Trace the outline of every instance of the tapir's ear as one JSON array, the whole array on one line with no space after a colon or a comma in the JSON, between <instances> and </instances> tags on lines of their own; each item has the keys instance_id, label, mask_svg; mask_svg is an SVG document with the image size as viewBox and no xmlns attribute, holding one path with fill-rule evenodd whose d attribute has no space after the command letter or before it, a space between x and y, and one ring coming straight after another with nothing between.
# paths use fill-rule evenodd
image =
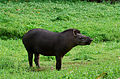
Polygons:
<instances>
[{"instance_id":1,"label":"tapir's ear","mask_svg":"<svg viewBox=\"0 0 120 79\"><path fill-rule=\"evenodd\" d=\"M80 31L73 29L73 35L76 36L78 35L76 34L81 32Z\"/></svg>"}]
</instances>

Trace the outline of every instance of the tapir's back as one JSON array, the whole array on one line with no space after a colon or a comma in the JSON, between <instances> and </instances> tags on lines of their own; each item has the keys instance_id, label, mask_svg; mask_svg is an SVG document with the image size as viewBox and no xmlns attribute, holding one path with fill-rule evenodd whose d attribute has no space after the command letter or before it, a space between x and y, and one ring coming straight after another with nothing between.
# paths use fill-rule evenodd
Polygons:
<instances>
[{"instance_id":1,"label":"tapir's back","mask_svg":"<svg viewBox=\"0 0 120 79\"><path fill-rule=\"evenodd\" d=\"M49 30L39 29L33 29L29 31L23 36L23 39L31 38L35 37L36 38L41 37L45 38L43 37L47 37L47 38L52 36L56 36L57 33L48 31ZM37 35L39 37L36 37Z\"/></svg>"},{"instance_id":2,"label":"tapir's back","mask_svg":"<svg viewBox=\"0 0 120 79\"><path fill-rule=\"evenodd\" d=\"M48 50L49 52L49 48L52 52L52 48L54 48L56 42L58 37L58 33L47 31L49 30L38 29L34 29L29 31L23 36L23 44L24 44L26 48L30 48L35 49L36 48L37 49L38 48L42 50Z\"/></svg>"}]
</instances>

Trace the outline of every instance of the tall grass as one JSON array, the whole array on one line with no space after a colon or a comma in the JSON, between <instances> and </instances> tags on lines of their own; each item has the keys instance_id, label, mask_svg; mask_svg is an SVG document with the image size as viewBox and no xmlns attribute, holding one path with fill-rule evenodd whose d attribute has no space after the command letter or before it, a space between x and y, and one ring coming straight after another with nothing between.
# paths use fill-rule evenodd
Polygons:
<instances>
[{"instance_id":1,"label":"tall grass","mask_svg":"<svg viewBox=\"0 0 120 79\"><path fill-rule=\"evenodd\" d=\"M91 3L84 2L70 3L72 2L64 3L59 2L55 3L51 2L50 3L44 2L27 2L21 3L17 2L15 3L11 2L9 2L5 4L1 3L0 4L1 9L0 10L0 37L4 39L13 38L23 38L21 37L25 34L24 33L31 29L37 28L41 28L49 30L55 32L60 32L66 29L71 28L76 28L80 30L81 32L82 33L93 38L95 42L102 41L119 41L120 37L119 38L120 32L120 25L119 20L120 14L119 16L120 11L119 8L119 4L111 5L107 4L103 4Z\"/></svg>"}]
</instances>

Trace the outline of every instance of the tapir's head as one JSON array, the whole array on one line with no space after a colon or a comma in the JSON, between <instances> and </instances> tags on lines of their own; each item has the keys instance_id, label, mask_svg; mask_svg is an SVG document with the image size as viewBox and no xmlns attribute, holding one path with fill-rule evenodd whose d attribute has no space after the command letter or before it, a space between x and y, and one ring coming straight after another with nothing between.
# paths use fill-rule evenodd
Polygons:
<instances>
[{"instance_id":1,"label":"tapir's head","mask_svg":"<svg viewBox=\"0 0 120 79\"><path fill-rule=\"evenodd\" d=\"M79 30L75 29L73 29L74 41L77 45L90 45L90 43L91 43L93 39L91 39L91 38L81 34Z\"/></svg>"}]
</instances>

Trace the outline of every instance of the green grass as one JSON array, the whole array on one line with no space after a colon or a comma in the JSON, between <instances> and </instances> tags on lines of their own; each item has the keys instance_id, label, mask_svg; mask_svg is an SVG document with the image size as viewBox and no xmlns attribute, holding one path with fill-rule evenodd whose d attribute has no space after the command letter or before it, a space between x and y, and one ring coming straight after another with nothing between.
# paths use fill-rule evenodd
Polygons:
<instances>
[{"instance_id":1,"label":"green grass","mask_svg":"<svg viewBox=\"0 0 120 79\"><path fill-rule=\"evenodd\" d=\"M47 1L39 1L33 2L35 1L27 2L5 2L1 0L0 3L0 79L55 79L93 79L97 78L100 74L107 73L107 74L104 79L115 79L120 78L120 21L120 7L119 3L115 4L116 5L111 5L108 3L91 3L79 1L78 2L62 1L51 2ZM27 53L22 43L21 39L24 34L25 33L29 30L35 28L40 28L49 30L55 32L60 32L66 29L71 28L75 28L80 30L82 34L89 36L94 39L94 40L91 45L87 46L78 46L74 48L64 56L63 61L62 70L60 71L55 70L55 57L48 57L40 55L40 68L36 68L35 63L33 68L29 68L28 59Z\"/></svg>"},{"instance_id":2,"label":"green grass","mask_svg":"<svg viewBox=\"0 0 120 79\"><path fill-rule=\"evenodd\" d=\"M21 40L10 40L4 41L6 40L0 40L0 74L1 78L7 79L9 76L9 79L14 79L18 78L21 79L26 78L24 79L34 78L34 79L38 78L49 79L47 78L54 79L63 79L67 78L74 79L86 79L84 78L90 79L94 79L98 76L103 73L107 73L106 79L116 79L120 77L120 58L119 60L120 55L120 51L119 47L120 43L114 42L109 42L97 43L93 43L89 46L78 46L72 49L63 59L63 61L62 70L60 71L55 70L55 61L54 59L50 60L46 57L41 55L40 58L40 62L41 68L36 68L34 63L34 68L29 68L27 57L27 53L24 48Z\"/></svg>"}]
</instances>

